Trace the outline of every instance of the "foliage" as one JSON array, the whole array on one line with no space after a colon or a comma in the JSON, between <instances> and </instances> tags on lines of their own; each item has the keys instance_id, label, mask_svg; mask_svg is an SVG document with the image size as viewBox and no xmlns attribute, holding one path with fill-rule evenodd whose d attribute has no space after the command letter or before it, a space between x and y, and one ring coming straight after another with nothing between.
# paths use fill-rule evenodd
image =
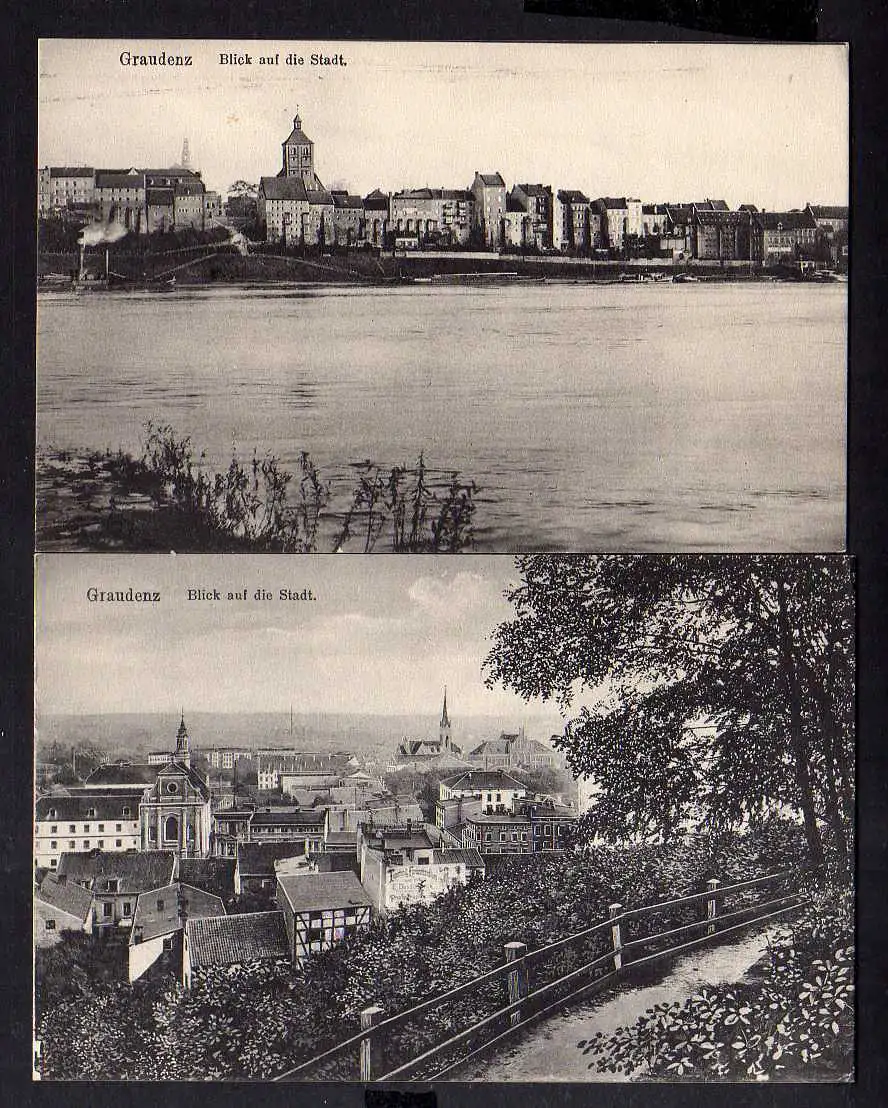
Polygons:
<instances>
[{"instance_id":1,"label":"foliage","mask_svg":"<svg viewBox=\"0 0 888 1108\"><path fill-rule=\"evenodd\" d=\"M57 942L50 946L35 948L35 1007L37 1018L45 1010L57 1008L61 1004L85 994L89 995L125 975L127 945L116 936L110 937L77 931L62 930Z\"/></svg>"},{"instance_id":2,"label":"foliage","mask_svg":"<svg viewBox=\"0 0 888 1108\"><path fill-rule=\"evenodd\" d=\"M618 1028L612 1035L599 1034L577 1044L599 1071L675 1079L683 1077L710 1080L783 1080L849 1077L853 1066L853 939L851 898L846 886L816 895L812 906L771 941L763 981L744 982L737 986L707 987L684 1003L656 1005L630 1026Z\"/></svg>"},{"instance_id":3,"label":"foliage","mask_svg":"<svg viewBox=\"0 0 888 1108\"><path fill-rule=\"evenodd\" d=\"M789 809L802 817L811 863L818 865L833 857L844 874L849 870L853 821L854 619L851 568L847 559L827 556L645 556L556 558L541 555L518 558L522 582L510 595L517 616L498 627L487 663L488 684L499 682L528 698L556 699L565 709L582 697L585 701L557 741L575 775L591 778L600 789L589 817L591 829L613 841L657 839L689 826L735 827Z\"/></svg>"},{"instance_id":4,"label":"foliage","mask_svg":"<svg viewBox=\"0 0 888 1108\"><path fill-rule=\"evenodd\" d=\"M356 1032L361 1009L376 1003L389 1015L406 1010L430 995L440 994L502 963L504 943L518 939L534 950L606 918L609 904L639 905L704 888L708 877L748 877L761 874L754 835L730 838L697 837L664 846L646 845L624 848L593 844L565 854L514 856L482 880L449 890L429 904L401 908L330 950L310 956L295 972L285 965L214 971L187 992L171 982L138 989L106 984L77 989L77 997L59 998L45 1008L37 1031L44 1044L44 1072L47 1077L155 1079L270 1077L285 1071ZM406 1022L403 1031L387 1040L385 1061L390 1066L421 1044L442 1038L504 1004L503 984L500 980L458 1002ZM549 956L535 972L552 976L576 967L569 955ZM351 1077L355 1051L333 1059L330 1071L311 1077Z\"/></svg>"},{"instance_id":5,"label":"foliage","mask_svg":"<svg viewBox=\"0 0 888 1108\"><path fill-rule=\"evenodd\" d=\"M383 533L388 533L391 550L396 553L451 553L460 551L471 545L473 535L474 495L477 490L473 482L463 484L456 473L450 475L449 484L435 488L431 483L422 452L415 468L395 467L387 473L374 463L366 461L356 466L357 484L335 546L341 550L353 537L362 541L365 553L373 550Z\"/></svg>"}]
</instances>

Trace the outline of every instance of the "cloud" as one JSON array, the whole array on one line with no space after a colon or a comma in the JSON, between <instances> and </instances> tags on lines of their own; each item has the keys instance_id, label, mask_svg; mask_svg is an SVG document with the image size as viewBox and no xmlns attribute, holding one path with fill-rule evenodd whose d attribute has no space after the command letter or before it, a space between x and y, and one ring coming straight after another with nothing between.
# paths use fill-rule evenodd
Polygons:
<instances>
[{"instance_id":1,"label":"cloud","mask_svg":"<svg viewBox=\"0 0 888 1108\"><path fill-rule=\"evenodd\" d=\"M478 614L496 604L500 597L497 589L481 575L462 570L449 579L445 573L437 577L420 577L408 588L408 596L415 606L423 615L445 623L459 622L467 614Z\"/></svg>"}]
</instances>

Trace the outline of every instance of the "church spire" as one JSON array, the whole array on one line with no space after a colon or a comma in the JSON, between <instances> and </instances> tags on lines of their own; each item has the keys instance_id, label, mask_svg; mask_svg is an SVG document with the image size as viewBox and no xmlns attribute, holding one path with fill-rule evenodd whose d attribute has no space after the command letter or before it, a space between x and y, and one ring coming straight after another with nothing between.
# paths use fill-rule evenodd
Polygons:
<instances>
[{"instance_id":1,"label":"church spire","mask_svg":"<svg viewBox=\"0 0 888 1108\"><path fill-rule=\"evenodd\" d=\"M445 685L444 692L442 715L439 727L439 740L445 749L449 751L451 744L451 725L447 708L447 691Z\"/></svg>"},{"instance_id":2,"label":"church spire","mask_svg":"<svg viewBox=\"0 0 888 1108\"><path fill-rule=\"evenodd\" d=\"M174 759L190 767L190 742L184 718L184 708L181 715L181 719L176 738L176 748Z\"/></svg>"}]
</instances>

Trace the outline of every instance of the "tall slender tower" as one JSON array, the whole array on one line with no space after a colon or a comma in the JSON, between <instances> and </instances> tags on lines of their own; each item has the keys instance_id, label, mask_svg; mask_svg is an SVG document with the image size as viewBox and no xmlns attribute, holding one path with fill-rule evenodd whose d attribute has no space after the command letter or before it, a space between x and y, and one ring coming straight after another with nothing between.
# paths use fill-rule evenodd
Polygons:
<instances>
[{"instance_id":1,"label":"tall slender tower","mask_svg":"<svg viewBox=\"0 0 888 1108\"><path fill-rule=\"evenodd\" d=\"M187 767L190 767L190 742L184 719L184 712L183 712L177 733L174 760L183 764Z\"/></svg>"},{"instance_id":2,"label":"tall slender tower","mask_svg":"<svg viewBox=\"0 0 888 1108\"><path fill-rule=\"evenodd\" d=\"M445 686L444 690L443 707L441 720L439 726L439 740L442 744L445 750L450 750L451 744L451 725L447 708L447 691Z\"/></svg>"},{"instance_id":3,"label":"tall slender tower","mask_svg":"<svg viewBox=\"0 0 888 1108\"><path fill-rule=\"evenodd\" d=\"M190 154L189 141L187 137L184 137L181 158L181 168L190 170L191 166L190 159Z\"/></svg>"},{"instance_id":4,"label":"tall slender tower","mask_svg":"<svg viewBox=\"0 0 888 1108\"><path fill-rule=\"evenodd\" d=\"M293 121L293 130L282 145L283 161L283 176L290 177L300 177L308 190L317 190L321 186L315 174L313 154L313 143L302 130L300 117L298 111Z\"/></svg>"}]
</instances>

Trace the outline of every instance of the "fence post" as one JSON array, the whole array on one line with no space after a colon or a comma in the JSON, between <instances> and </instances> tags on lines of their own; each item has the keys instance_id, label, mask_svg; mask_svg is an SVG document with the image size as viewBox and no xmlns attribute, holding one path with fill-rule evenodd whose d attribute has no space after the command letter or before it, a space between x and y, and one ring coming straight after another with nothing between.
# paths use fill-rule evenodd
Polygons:
<instances>
[{"instance_id":1,"label":"fence post","mask_svg":"<svg viewBox=\"0 0 888 1108\"><path fill-rule=\"evenodd\" d=\"M504 944L505 959L507 963L515 963L514 968L509 970L507 977L508 1000L510 1005L517 1002L527 995L528 987L528 977L525 959L527 948L526 944L517 941ZM517 1009L509 1016L510 1026L517 1026L521 1020L521 1010Z\"/></svg>"},{"instance_id":2,"label":"fence post","mask_svg":"<svg viewBox=\"0 0 888 1108\"><path fill-rule=\"evenodd\" d=\"M714 934L716 930L717 902L715 893L720 883L718 879L713 879L707 880L707 889L711 895L706 902L706 917L709 922L706 929L706 935Z\"/></svg>"},{"instance_id":3,"label":"fence post","mask_svg":"<svg viewBox=\"0 0 888 1108\"><path fill-rule=\"evenodd\" d=\"M367 1034L360 1040L360 1080L368 1084L371 1080L371 1054L372 1034ZM369 1031L382 1013L383 1009L378 1006L371 1006L360 1011L360 1026L362 1031Z\"/></svg>"},{"instance_id":4,"label":"fence post","mask_svg":"<svg viewBox=\"0 0 888 1108\"><path fill-rule=\"evenodd\" d=\"M614 953L613 958L615 971L619 972L622 967L622 941L621 926L619 922L615 922L611 928ZM618 903L609 905L609 917L613 920L619 915L622 909L622 905Z\"/></svg>"}]
</instances>

